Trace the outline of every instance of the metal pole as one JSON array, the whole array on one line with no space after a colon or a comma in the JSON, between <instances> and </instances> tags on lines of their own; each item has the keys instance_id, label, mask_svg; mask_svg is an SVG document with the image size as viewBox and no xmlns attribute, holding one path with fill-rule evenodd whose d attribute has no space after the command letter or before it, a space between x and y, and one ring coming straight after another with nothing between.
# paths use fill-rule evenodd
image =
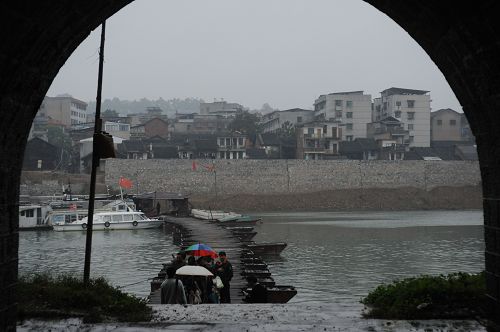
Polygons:
<instances>
[{"instance_id":1,"label":"metal pole","mask_svg":"<svg viewBox=\"0 0 500 332\"><path fill-rule=\"evenodd\" d=\"M90 268L92 244L93 218L95 194L97 168L99 165L99 157L97 153L96 139L98 134L102 131L102 123L100 118L101 108L101 103L102 83L103 73L104 51L105 32L106 20L102 24L99 59L98 82L97 89L96 104L95 121L93 142L92 165L91 171L90 190L88 213L85 254L84 271L84 284L88 285L90 277Z\"/></svg>"}]
</instances>

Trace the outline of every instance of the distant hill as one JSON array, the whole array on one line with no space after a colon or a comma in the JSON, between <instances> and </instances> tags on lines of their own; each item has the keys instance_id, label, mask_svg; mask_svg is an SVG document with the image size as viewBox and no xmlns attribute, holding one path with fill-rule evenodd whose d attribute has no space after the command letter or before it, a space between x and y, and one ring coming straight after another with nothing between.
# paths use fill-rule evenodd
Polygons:
<instances>
[{"instance_id":1,"label":"distant hill","mask_svg":"<svg viewBox=\"0 0 500 332\"><path fill-rule=\"evenodd\" d=\"M158 107L162 109L164 113L172 117L176 112L181 113L190 113L199 112L200 103L204 102L204 100L197 98L189 98L181 99L177 98L166 100L162 98L155 100L150 100L146 98L143 98L139 100L121 100L116 97L112 99L105 99L102 103L101 110L103 111L107 109L116 110L119 114L126 115L132 113L143 113L147 107ZM95 100L88 103L88 111L95 112Z\"/></svg>"}]
</instances>

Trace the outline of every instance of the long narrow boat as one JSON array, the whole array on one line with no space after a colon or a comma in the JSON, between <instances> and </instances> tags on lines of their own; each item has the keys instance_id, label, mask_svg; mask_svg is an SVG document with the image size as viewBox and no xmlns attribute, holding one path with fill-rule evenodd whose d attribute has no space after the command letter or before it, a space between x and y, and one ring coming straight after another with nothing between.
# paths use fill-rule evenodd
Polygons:
<instances>
[{"instance_id":1,"label":"long narrow boat","mask_svg":"<svg viewBox=\"0 0 500 332\"><path fill-rule=\"evenodd\" d=\"M271 276L271 272L267 269L259 269L254 270L244 269L241 273L244 277L253 276L262 278L266 278Z\"/></svg>"},{"instance_id":2,"label":"long narrow boat","mask_svg":"<svg viewBox=\"0 0 500 332\"><path fill-rule=\"evenodd\" d=\"M237 237L240 241L249 241L258 233L256 232L241 232L243 233L237 232L233 232L233 235Z\"/></svg>"},{"instance_id":3,"label":"long narrow boat","mask_svg":"<svg viewBox=\"0 0 500 332\"><path fill-rule=\"evenodd\" d=\"M267 290L267 303L286 303L291 299L297 294L297 290L292 286L279 286L273 285L275 286L268 287ZM246 288L245 290L247 293L251 291L251 288Z\"/></svg>"},{"instance_id":4,"label":"long narrow boat","mask_svg":"<svg viewBox=\"0 0 500 332\"><path fill-rule=\"evenodd\" d=\"M256 243L246 244L245 247L250 250L256 255L275 254L279 254L286 248L287 244L287 243L282 242L279 242L275 243Z\"/></svg>"},{"instance_id":5,"label":"long narrow boat","mask_svg":"<svg viewBox=\"0 0 500 332\"><path fill-rule=\"evenodd\" d=\"M253 263L249 264L243 263L244 269L253 270L263 270L268 269L268 265L264 263Z\"/></svg>"},{"instance_id":6,"label":"long narrow boat","mask_svg":"<svg viewBox=\"0 0 500 332\"><path fill-rule=\"evenodd\" d=\"M213 210L191 209L191 215L196 218L206 220L218 220L227 217L241 217L241 214L237 214L233 212L229 212Z\"/></svg>"}]
</instances>

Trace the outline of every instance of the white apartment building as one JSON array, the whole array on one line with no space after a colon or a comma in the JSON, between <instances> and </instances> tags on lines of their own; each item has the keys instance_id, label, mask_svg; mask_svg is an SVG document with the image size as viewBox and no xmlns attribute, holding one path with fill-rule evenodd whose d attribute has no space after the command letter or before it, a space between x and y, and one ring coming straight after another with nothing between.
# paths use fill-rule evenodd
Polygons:
<instances>
[{"instance_id":1,"label":"white apartment building","mask_svg":"<svg viewBox=\"0 0 500 332\"><path fill-rule=\"evenodd\" d=\"M398 88L392 87L381 92L381 98L374 98L372 117L372 121L375 122L382 120L388 117L393 117L400 121L403 125L403 129L409 131L409 147L430 147L430 116L431 112L429 91L418 90Z\"/></svg>"},{"instance_id":2,"label":"white apartment building","mask_svg":"<svg viewBox=\"0 0 500 332\"><path fill-rule=\"evenodd\" d=\"M37 114L37 117L45 117L48 124L55 124L64 126L69 128L73 125L81 124L87 122L87 103L74 98L69 95L61 95L63 96L51 97L46 96L43 101Z\"/></svg>"},{"instance_id":3,"label":"white apartment building","mask_svg":"<svg viewBox=\"0 0 500 332\"><path fill-rule=\"evenodd\" d=\"M331 93L327 95L320 95L314 103L314 115L316 120L321 121L332 121L336 122L343 128L341 140L346 141L351 141L357 138L366 138L367 128L367 124L371 122L372 115L371 104L371 95L366 95L361 91L353 91L351 92L341 92Z\"/></svg>"},{"instance_id":4,"label":"white apartment building","mask_svg":"<svg viewBox=\"0 0 500 332\"><path fill-rule=\"evenodd\" d=\"M242 112L244 109L242 105L235 103L228 103L225 101L216 101L212 103L200 103L200 115L218 115L222 116L226 118L233 117L238 113Z\"/></svg>"},{"instance_id":5,"label":"white apartment building","mask_svg":"<svg viewBox=\"0 0 500 332\"><path fill-rule=\"evenodd\" d=\"M314 120L314 113L312 110L308 110L297 108L286 110L280 111L276 111L266 114L262 117L261 122L263 130L263 133L275 133L287 122L295 126L305 123L310 122Z\"/></svg>"}]
</instances>

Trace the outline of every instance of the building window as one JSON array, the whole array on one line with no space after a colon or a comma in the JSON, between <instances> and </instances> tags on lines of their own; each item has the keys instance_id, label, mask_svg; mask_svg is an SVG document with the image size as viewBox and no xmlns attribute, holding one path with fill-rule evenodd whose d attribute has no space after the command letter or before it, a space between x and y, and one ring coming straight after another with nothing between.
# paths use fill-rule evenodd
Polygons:
<instances>
[{"instance_id":1,"label":"building window","mask_svg":"<svg viewBox=\"0 0 500 332\"><path fill-rule=\"evenodd\" d=\"M308 132L309 135L313 135L314 133L314 128L307 128Z\"/></svg>"},{"instance_id":2,"label":"building window","mask_svg":"<svg viewBox=\"0 0 500 332\"><path fill-rule=\"evenodd\" d=\"M325 125L323 127L323 134L327 134L327 131L328 127L329 126Z\"/></svg>"},{"instance_id":3,"label":"building window","mask_svg":"<svg viewBox=\"0 0 500 332\"><path fill-rule=\"evenodd\" d=\"M408 112L407 115L407 119L410 120L414 120L415 116L415 112Z\"/></svg>"},{"instance_id":4,"label":"building window","mask_svg":"<svg viewBox=\"0 0 500 332\"><path fill-rule=\"evenodd\" d=\"M346 101L346 108L352 108L353 102L351 101Z\"/></svg>"},{"instance_id":5,"label":"building window","mask_svg":"<svg viewBox=\"0 0 500 332\"><path fill-rule=\"evenodd\" d=\"M450 126L455 126L456 124L456 120L452 119L451 121L450 119Z\"/></svg>"},{"instance_id":6,"label":"building window","mask_svg":"<svg viewBox=\"0 0 500 332\"><path fill-rule=\"evenodd\" d=\"M401 111L395 111L394 114L396 118L401 118Z\"/></svg>"},{"instance_id":7,"label":"building window","mask_svg":"<svg viewBox=\"0 0 500 332\"><path fill-rule=\"evenodd\" d=\"M347 125L346 123L346 130L352 130L353 128L353 124L352 123L348 123Z\"/></svg>"},{"instance_id":8,"label":"building window","mask_svg":"<svg viewBox=\"0 0 500 332\"><path fill-rule=\"evenodd\" d=\"M401 106L401 101L396 101L395 105L397 106Z\"/></svg>"},{"instance_id":9,"label":"building window","mask_svg":"<svg viewBox=\"0 0 500 332\"><path fill-rule=\"evenodd\" d=\"M353 141L353 136L351 135L347 135L346 138L347 141Z\"/></svg>"},{"instance_id":10,"label":"building window","mask_svg":"<svg viewBox=\"0 0 500 332\"><path fill-rule=\"evenodd\" d=\"M224 139L226 140L226 144L224 145L229 146L231 145L231 139L229 138Z\"/></svg>"},{"instance_id":11,"label":"building window","mask_svg":"<svg viewBox=\"0 0 500 332\"><path fill-rule=\"evenodd\" d=\"M412 124L408 124L408 130L414 130L414 125Z\"/></svg>"},{"instance_id":12,"label":"building window","mask_svg":"<svg viewBox=\"0 0 500 332\"><path fill-rule=\"evenodd\" d=\"M342 116L342 111L338 110L336 112L336 116L337 118L341 118Z\"/></svg>"},{"instance_id":13,"label":"building window","mask_svg":"<svg viewBox=\"0 0 500 332\"><path fill-rule=\"evenodd\" d=\"M238 139L238 145L243 146L243 138L241 137L239 138Z\"/></svg>"},{"instance_id":14,"label":"building window","mask_svg":"<svg viewBox=\"0 0 500 332\"><path fill-rule=\"evenodd\" d=\"M437 120L437 125L440 126L442 125L442 120Z\"/></svg>"},{"instance_id":15,"label":"building window","mask_svg":"<svg viewBox=\"0 0 500 332\"><path fill-rule=\"evenodd\" d=\"M383 110L387 110L387 102L384 102L383 105Z\"/></svg>"},{"instance_id":16,"label":"building window","mask_svg":"<svg viewBox=\"0 0 500 332\"><path fill-rule=\"evenodd\" d=\"M26 211L26 217L30 218L34 216L34 211L33 209L29 209L27 210Z\"/></svg>"},{"instance_id":17,"label":"building window","mask_svg":"<svg viewBox=\"0 0 500 332\"><path fill-rule=\"evenodd\" d=\"M342 106L342 100L335 100L335 106Z\"/></svg>"},{"instance_id":18,"label":"building window","mask_svg":"<svg viewBox=\"0 0 500 332\"><path fill-rule=\"evenodd\" d=\"M301 123L302 122L302 118L303 117L299 116L297 118L297 123Z\"/></svg>"},{"instance_id":19,"label":"building window","mask_svg":"<svg viewBox=\"0 0 500 332\"><path fill-rule=\"evenodd\" d=\"M224 138L220 138L219 140L219 144L220 146L224 146L225 144L224 145L225 141Z\"/></svg>"},{"instance_id":20,"label":"building window","mask_svg":"<svg viewBox=\"0 0 500 332\"><path fill-rule=\"evenodd\" d=\"M414 108L415 100L407 100L408 109L409 108Z\"/></svg>"},{"instance_id":21,"label":"building window","mask_svg":"<svg viewBox=\"0 0 500 332\"><path fill-rule=\"evenodd\" d=\"M409 142L412 143L414 142L414 136L409 136Z\"/></svg>"},{"instance_id":22,"label":"building window","mask_svg":"<svg viewBox=\"0 0 500 332\"><path fill-rule=\"evenodd\" d=\"M352 118L353 116L353 112L346 112L346 118Z\"/></svg>"}]
</instances>

